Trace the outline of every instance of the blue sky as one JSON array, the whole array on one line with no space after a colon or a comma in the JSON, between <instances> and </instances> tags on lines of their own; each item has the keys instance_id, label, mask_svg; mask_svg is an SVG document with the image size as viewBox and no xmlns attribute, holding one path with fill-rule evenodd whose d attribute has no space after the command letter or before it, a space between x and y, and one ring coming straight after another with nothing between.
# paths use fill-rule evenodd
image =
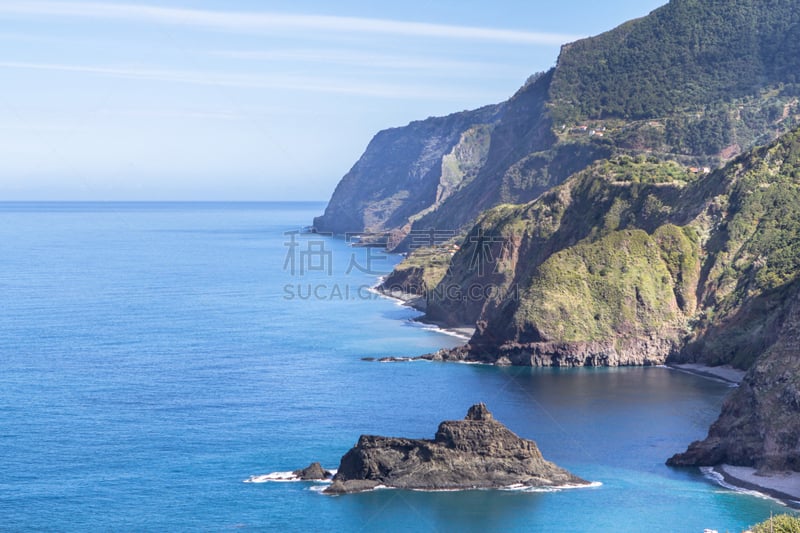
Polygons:
<instances>
[{"instance_id":1,"label":"blue sky","mask_svg":"<svg viewBox=\"0 0 800 533\"><path fill-rule=\"evenodd\" d=\"M115 2L0 0L0 200L326 200L378 130L503 100L511 96L530 74L553 67L561 44L613 28L628 19L644 15L665 1L631 0L537 2L418 1L368 2L361 0L276 2L267 0Z\"/></svg>"}]
</instances>

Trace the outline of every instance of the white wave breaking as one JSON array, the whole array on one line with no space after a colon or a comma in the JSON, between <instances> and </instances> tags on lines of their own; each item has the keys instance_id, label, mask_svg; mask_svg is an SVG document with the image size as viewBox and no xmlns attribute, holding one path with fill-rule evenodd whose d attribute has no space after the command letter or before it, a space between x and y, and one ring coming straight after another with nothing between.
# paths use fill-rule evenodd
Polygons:
<instances>
[{"instance_id":1,"label":"white wave breaking","mask_svg":"<svg viewBox=\"0 0 800 533\"><path fill-rule=\"evenodd\" d=\"M482 491L500 490L501 491L531 493L547 493L560 492L566 490L597 488L602 486L603 482L591 482L587 485L568 484L550 487L533 487L522 484L517 484L504 487L490 488L464 488L442 489L407 489L416 492L437 493L442 492L464 492L477 490ZM391 487L384 485L379 485L371 489L362 492L370 492L380 490L402 490L396 487ZM310 490L322 493L326 488L322 486L311 487Z\"/></svg>"},{"instance_id":2,"label":"white wave breaking","mask_svg":"<svg viewBox=\"0 0 800 533\"><path fill-rule=\"evenodd\" d=\"M604 483L597 481L591 482L587 485L568 484L550 487L537 487L527 486L523 484L517 484L502 488L500 490L516 492L537 493L541 493L560 492L566 490L584 489L601 487Z\"/></svg>"},{"instance_id":3,"label":"white wave breaking","mask_svg":"<svg viewBox=\"0 0 800 533\"><path fill-rule=\"evenodd\" d=\"M712 467L700 467L702 474L708 479L718 485L730 491L740 494L756 497L762 499L774 501L785 505L784 502L767 494L758 491L737 486L726 481L723 475Z\"/></svg>"},{"instance_id":4,"label":"white wave breaking","mask_svg":"<svg viewBox=\"0 0 800 533\"><path fill-rule=\"evenodd\" d=\"M317 485L309 488L311 491L328 496L339 496L339 494L329 494L323 493L327 487L326 485ZM383 485L379 485L369 490L363 491L364 492L370 492L380 490L395 490L395 488Z\"/></svg>"},{"instance_id":5,"label":"white wave breaking","mask_svg":"<svg viewBox=\"0 0 800 533\"><path fill-rule=\"evenodd\" d=\"M262 475L254 475L243 481L246 483L255 483L278 482L293 482L300 481L299 477L290 472L273 472L273 473Z\"/></svg>"},{"instance_id":6,"label":"white wave breaking","mask_svg":"<svg viewBox=\"0 0 800 533\"><path fill-rule=\"evenodd\" d=\"M454 330L433 325L410 320L412 324L426 331L429 331L453 337L457 338L464 341L469 341L472 337Z\"/></svg>"},{"instance_id":7,"label":"white wave breaking","mask_svg":"<svg viewBox=\"0 0 800 533\"><path fill-rule=\"evenodd\" d=\"M294 473L290 471L288 472L273 472L268 474L258 475L254 475L242 481L245 483L261 483L276 482L280 483L309 481L322 484L331 484L331 479L321 480L304 480L294 474ZM336 469L330 469L332 476L336 475L337 471Z\"/></svg>"},{"instance_id":8,"label":"white wave breaking","mask_svg":"<svg viewBox=\"0 0 800 533\"><path fill-rule=\"evenodd\" d=\"M385 277L380 277L378 283L374 286L368 289L368 292L389 300L393 301L397 306L412 309L418 312L420 317L425 314L412 306L410 301L419 297L411 296L404 298L393 295L391 292L385 292L377 289L383 282ZM457 338L465 342L471 340L471 335L461 332L457 330L417 321L418 320L410 319L408 321L411 325L422 328L424 330L433 332Z\"/></svg>"}]
</instances>

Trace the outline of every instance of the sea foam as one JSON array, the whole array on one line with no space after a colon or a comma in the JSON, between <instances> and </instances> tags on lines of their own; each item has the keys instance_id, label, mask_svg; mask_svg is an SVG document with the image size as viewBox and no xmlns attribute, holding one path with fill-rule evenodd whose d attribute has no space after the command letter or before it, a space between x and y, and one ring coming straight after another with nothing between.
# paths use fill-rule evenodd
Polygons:
<instances>
[{"instance_id":1,"label":"sea foam","mask_svg":"<svg viewBox=\"0 0 800 533\"><path fill-rule=\"evenodd\" d=\"M720 486L730 491L741 494L778 502L785 506L784 502L769 495L758 491L737 486L726 481L723 475L712 467L699 467L705 477Z\"/></svg>"},{"instance_id":2,"label":"sea foam","mask_svg":"<svg viewBox=\"0 0 800 533\"><path fill-rule=\"evenodd\" d=\"M294 474L294 473L290 471L288 472L274 472L269 474L259 475L254 475L243 481L245 483L261 483L276 482L280 483L310 481L316 483L323 483L327 484L331 483L331 479L321 480L304 480ZM337 471L336 469L330 469L332 476L336 475Z\"/></svg>"},{"instance_id":3,"label":"sea foam","mask_svg":"<svg viewBox=\"0 0 800 533\"><path fill-rule=\"evenodd\" d=\"M559 492L564 490L568 490L590 488L597 488L603 486L602 482L591 482L587 485L570 484L551 487L533 487L520 484L516 484L504 487L494 488L466 488L444 489L407 489L416 492L463 492L476 490L483 491L497 490L513 492L538 493L542 493ZM383 485L379 485L363 492L370 492L380 490L400 490L395 487L390 487ZM310 488L313 491L320 492L324 491L325 487L318 486Z\"/></svg>"},{"instance_id":4,"label":"sea foam","mask_svg":"<svg viewBox=\"0 0 800 533\"><path fill-rule=\"evenodd\" d=\"M597 481L591 482L587 485L569 484L550 487L534 487L521 484L517 484L502 488L500 490L517 492L536 493L540 493L559 492L565 490L596 488L603 486L602 482Z\"/></svg>"}]
</instances>

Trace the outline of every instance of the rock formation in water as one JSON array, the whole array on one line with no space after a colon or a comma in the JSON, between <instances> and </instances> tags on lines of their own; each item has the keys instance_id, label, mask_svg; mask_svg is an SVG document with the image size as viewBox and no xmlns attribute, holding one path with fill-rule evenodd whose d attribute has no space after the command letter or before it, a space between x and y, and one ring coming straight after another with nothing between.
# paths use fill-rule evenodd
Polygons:
<instances>
[{"instance_id":1,"label":"rock formation in water","mask_svg":"<svg viewBox=\"0 0 800 533\"><path fill-rule=\"evenodd\" d=\"M296 470L292 472L293 475L302 480L310 481L331 479L334 475L329 471L324 469L319 462L315 462L303 469Z\"/></svg>"},{"instance_id":2,"label":"rock formation in water","mask_svg":"<svg viewBox=\"0 0 800 533\"><path fill-rule=\"evenodd\" d=\"M681 361L751 369L705 440L671 461L675 464L749 463L763 469L799 468L798 459L798 338L791 309L800 294L800 66L800 0L762 2L671 0L667 5L602 35L563 46L556 68L532 78L504 105L441 119L430 119L379 135L334 194L324 216L315 222L317 229L332 231L394 230L396 239L426 231L452 230L453 238L430 253L412 252L381 289L415 294L429 321L451 327L477 326L469 344L428 358L539 366L642 365Z\"/></svg>"},{"instance_id":3,"label":"rock formation in water","mask_svg":"<svg viewBox=\"0 0 800 533\"><path fill-rule=\"evenodd\" d=\"M581 486L589 483L544 459L535 442L520 438L493 417L483 403L471 406L464 420L442 422L433 440L372 436L361 436L356 446L343 456L333 483L325 492L335 494L358 492L381 486L405 489L430 490L451 490L485 488L499 488L517 485L536 487Z\"/></svg>"}]
</instances>

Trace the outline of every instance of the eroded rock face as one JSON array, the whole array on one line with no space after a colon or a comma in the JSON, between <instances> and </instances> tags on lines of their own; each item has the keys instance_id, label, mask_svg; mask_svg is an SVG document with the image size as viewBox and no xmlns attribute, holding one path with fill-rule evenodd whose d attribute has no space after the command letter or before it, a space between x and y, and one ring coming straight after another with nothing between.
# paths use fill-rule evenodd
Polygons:
<instances>
[{"instance_id":1,"label":"eroded rock face","mask_svg":"<svg viewBox=\"0 0 800 533\"><path fill-rule=\"evenodd\" d=\"M476 162L463 153L465 144L479 150L479 145L488 144L489 133L476 134L474 129L489 128L502 116L505 104L498 104L452 114L445 117L435 117L413 122L404 127L388 129L380 132L372 139L363 155L339 183L323 215L314 219L314 228L318 231L338 234L400 230L409 224L411 219L439 205L457 188L469 180L475 172L447 172L465 166L480 166L486 157L476 156ZM448 165L448 158L454 159Z\"/></svg>"},{"instance_id":2,"label":"eroded rock face","mask_svg":"<svg viewBox=\"0 0 800 533\"><path fill-rule=\"evenodd\" d=\"M712 466L723 463L739 466L755 467L763 472L791 470L800 472L800 302L798 298L800 291L796 291L794 303L775 344L756 363L748 372L740 385L725 402L720 417L712 426L706 439L692 443L685 452L675 455L666 462L672 466Z\"/></svg>"},{"instance_id":3,"label":"eroded rock face","mask_svg":"<svg viewBox=\"0 0 800 533\"><path fill-rule=\"evenodd\" d=\"M323 480L330 479L334 475L329 471L324 469L319 462L315 462L303 469L293 471L292 473L300 479L309 481L314 480Z\"/></svg>"},{"instance_id":4,"label":"eroded rock face","mask_svg":"<svg viewBox=\"0 0 800 533\"><path fill-rule=\"evenodd\" d=\"M428 490L443 490L505 487L517 484L534 487L552 487L568 485L588 485L588 482L544 459L535 442L520 438L493 417L483 403L471 407L464 420L441 422L433 440L372 436L361 436L356 446L344 455L333 483L325 492L332 493L347 493L368 490L380 485L394 488Z\"/></svg>"},{"instance_id":5,"label":"eroded rock face","mask_svg":"<svg viewBox=\"0 0 800 533\"><path fill-rule=\"evenodd\" d=\"M494 348L470 344L450 349L443 349L431 354L420 356L421 359L440 361L463 361L485 363L503 366L564 367L599 366L647 366L664 364L668 357L677 350L678 342L674 339L675 335L663 338L628 339L612 338L604 341L576 342L506 343Z\"/></svg>"}]
</instances>

